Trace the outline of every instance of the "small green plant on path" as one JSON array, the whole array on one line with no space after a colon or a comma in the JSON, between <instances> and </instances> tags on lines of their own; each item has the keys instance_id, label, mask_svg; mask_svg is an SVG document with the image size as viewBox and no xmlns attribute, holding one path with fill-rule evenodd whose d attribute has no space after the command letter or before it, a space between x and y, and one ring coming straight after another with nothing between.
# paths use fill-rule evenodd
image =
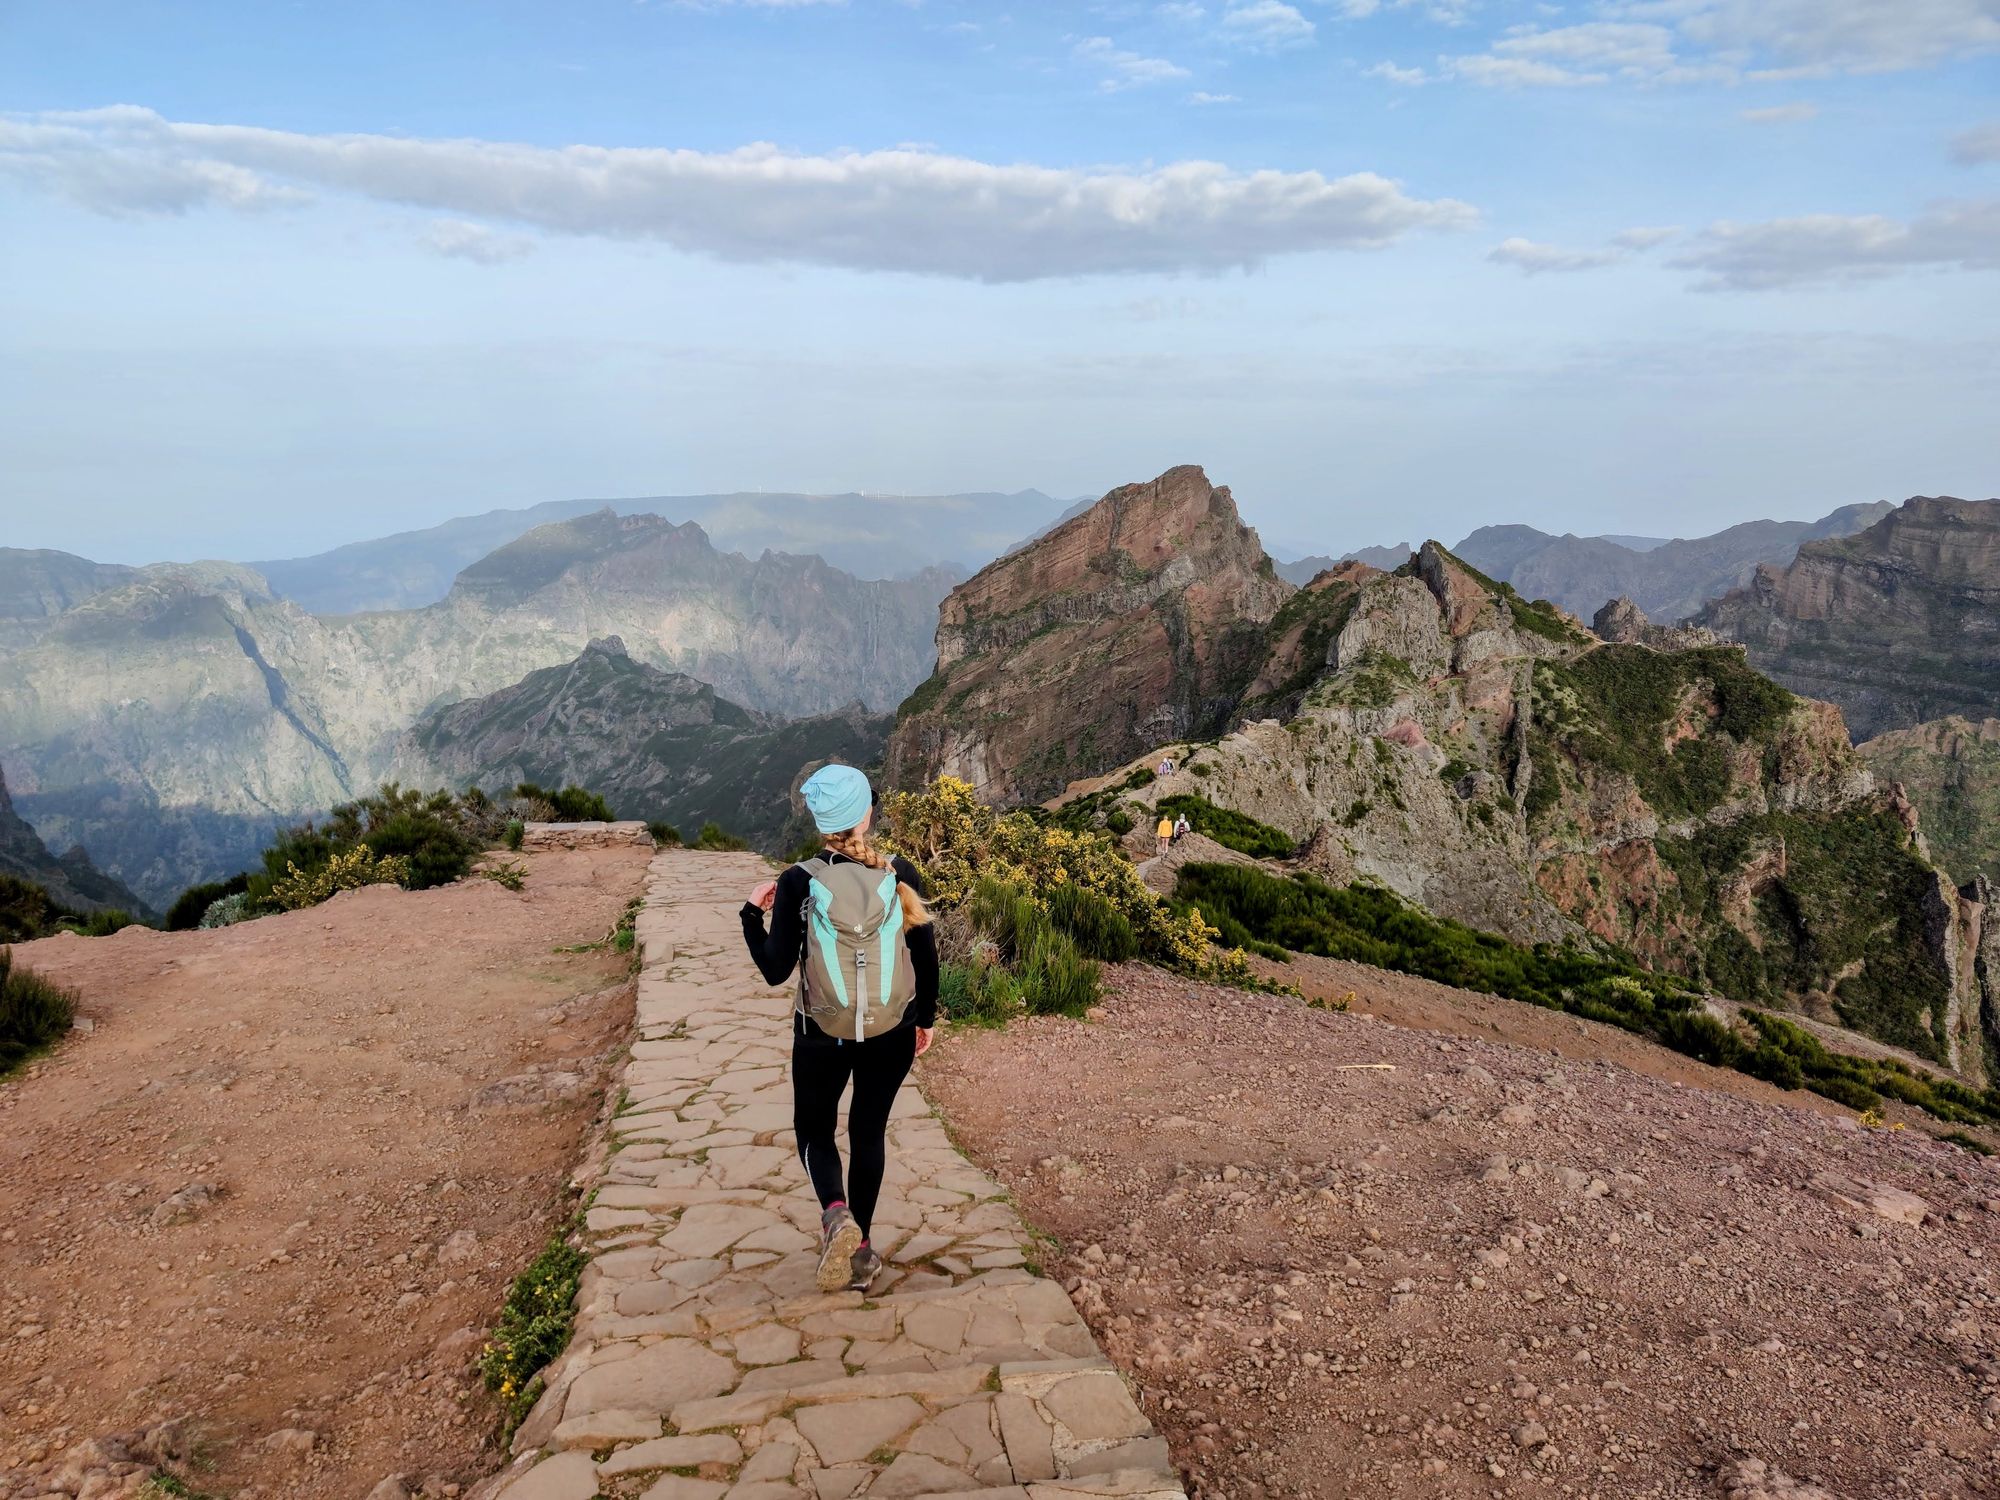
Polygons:
<instances>
[{"instance_id":1,"label":"small green plant on path","mask_svg":"<svg viewBox=\"0 0 2000 1500\"><path fill-rule=\"evenodd\" d=\"M524 888L527 873L526 866L517 861L501 860L483 868L479 873L510 891L518 892Z\"/></svg>"},{"instance_id":2,"label":"small green plant on path","mask_svg":"<svg viewBox=\"0 0 2000 1500\"><path fill-rule=\"evenodd\" d=\"M569 1240L569 1225L555 1232L545 1247L512 1284L494 1331L479 1355L478 1366L487 1389L495 1395L501 1405L506 1433L510 1436L542 1393L541 1371L567 1347L574 1324L574 1297L587 1256Z\"/></svg>"}]
</instances>

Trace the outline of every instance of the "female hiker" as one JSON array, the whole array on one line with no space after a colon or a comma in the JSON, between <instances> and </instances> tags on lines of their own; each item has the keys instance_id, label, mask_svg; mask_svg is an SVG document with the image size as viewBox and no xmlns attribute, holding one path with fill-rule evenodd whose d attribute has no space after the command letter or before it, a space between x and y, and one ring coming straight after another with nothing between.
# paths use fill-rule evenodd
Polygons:
<instances>
[{"instance_id":1,"label":"female hiker","mask_svg":"<svg viewBox=\"0 0 2000 1500\"><path fill-rule=\"evenodd\" d=\"M806 780L801 793L824 842L824 852L755 887L740 914L749 951L768 984L783 984L797 967L801 980L793 1017L794 1126L801 1159L822 1208L818 1287L823 1291L867 1288L883 1264L870 1242L871 1223L884 1172L886 1128L895 1097L914 1060L930 1047L936 1024L938 959L917 872L907 860L886 858L868 842L874 799L866 776L852 766L827 765ZM848 1176L844 1186L836 1135L838 1101L851 1079Z\"/></svg>"},{"instance_id":2,"label":"female hiker","mask_svg":"<svg viewBox=\"0 0 2000 1500\"><path fill-rule=\"evenodd\" d=\"M1174 825L1170 818L1163 812L1156 826L1157 854L1163 856L1167 853L1174 834Z\"/></svg>"}]
</instances>

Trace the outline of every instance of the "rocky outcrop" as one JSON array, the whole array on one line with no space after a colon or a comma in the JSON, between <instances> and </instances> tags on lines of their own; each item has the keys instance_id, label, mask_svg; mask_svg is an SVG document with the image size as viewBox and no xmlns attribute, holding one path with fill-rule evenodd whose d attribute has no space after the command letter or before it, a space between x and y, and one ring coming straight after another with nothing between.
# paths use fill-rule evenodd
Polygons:
<instances>
[{"instance_id":1,"label":"rocky outcrop","mask_svg":"<svg viewBox=\"0 0 2000 1500\"><path fill-rule=\"evenodd\" d=\"M1322 666L1296 697L1269 714L1247 712L1215 743L1154 748L1061 798L1075 817L1125 815L1144 828L1161 796L1191 792L1278 829L1299 845L1296 865L1332 881L1377 880L1431 911L1520 940L1589 939L1611 944L1738 1000L1805 1012L1982 1078L1981 1005L1967 903L1926 859L1914 808L1878 783L1851 749L1838 709L1797 698L1753 670L1739 648L1652 630L1635 611L1617 610L1604 622L1638 638L1608 644L1553 606L1529 603L1432 542L1402 571L1353 579ZM1161 748L1177 749L1183 770L1165 782L1130 773L1155 767Z\"/></svg>"},{"instance_id":2,"label":"rocky outcrop","mask_svg":"<svg viewBox=\"0 0 2000 1500\"><path fill-rule=\"evenodd\" d=\"M990 801L1016 801L1049 795L1074 776L1118 763L1147 746L1220 728L1264 658L1265 627L1293 590L1276 576L1253 531L1243 525L1227 489L1212 486L1201 469L1190 466L1112 491L1083 513L987 568L951 592L939 611L936 672L902 705L888 753L888 776L906 785L945 771L968 780Z\"/></svg>"},{"instance_id":3,"label":"rocky outcrop","mask_svg":"<svg viewBox=\"0 0 2000 1500\"><path fill-rule=\"evenodd\" d=\"M1414 554L1414 549L1407 543L1363 547L1337 557L1322 555L1311 555L1290 561L1274 562L1275 570L1282 579L1303 588L1320 574L1335 570L1348 563L1360 563L1378 571L1388 571L1403 566Z\"/></svg>"},{"instance_id":4,"label":"rocky outcrop","mask_svg":"<svg viewBox=\"0 0 2000 1500\"><path fill-rule=\"evenodd\" d=\"M1605 536L1555 536L1521 525L1490 526L1474 531L1452 550L1465 561L1531 597L1545 597L1580 616L1610 597L1627 596L1655 620L1678 621L1698 611L1707 601L1747 582L1758 563L1784 566L1806 541L1848 535L1873 524L1892 509L1887 502L1843 507L1814 522L1751 521L1705 537L1632 545L1637 540Z\"/></svg>"},{"instance_id":5,"label":"rocky outcrop","mask_svg":"<svg viewBox=\"0 0 2000 1500\"><path fill-rule=\"evenodd\" d=\"M678 824L689 837L710 820L768 850L788 848L804 830L798 827L791 793L801 778L830 758L867 766L879 758L891 720L853 705L841 713L788 721L728 702L706 683L633 660L620 638L594 640L574 661L530 674L507 689L432 711L402 738L390 770L401 780L418 784L480 785L496 790L529 781L545 786L581 785L601 793L622 817Z\"/></svg>"},{"instance_id":6,"label":"rocky outcrop","mask_svg":"<svg viewBox=\"0 0 2000 1500\"><path fill-rule=\"evenodd\" d=\"M1699 621L1746 645L1754 664L1793 690L1838 704L1858 738L1951 715L1982 718L2000 714L2000 502L1918 497L1911 500L1865 531L1842 539L1808 543L1787 567L1760 566L1748 585L1709 605Z\"/></svg>"},{"instance_id":7,"label":"rocky outcrop","mask_svg":"<svg viewBox=\"0 0 2000 1500\"><path fill-rule=\"evenodd\" d=\"M942 572L894 582L864 582L814 559L767 553L754 560L716 551L698 528L605 510L533 531L468 570L446 600L424 609L323 620L274 595L252 571L233 565L156 568L48 619L37 640L0 660L0 758L17 776L22 813L53 843L79 843L149 900L162 905L189 883L230 873L252 863L274 829L369 790L393 765L402 733L430 709L502 690L530 673L572 661L595 638L618 633L637 662L697 677L727 698L761 712L843 715L856 700L880 708L900 700L928 669L935 607L950 583Z\"/></svg>"},{"instance_id":8,"label":"rocky outcrop","mask_svg":"<svg viewBox=\"0 0 2000 1500\"><path fill-rule=\"evenodd\" d=\"M1971 720L1953 716L1876 736L1858 746L1856 751L1882 782L1899 784L1919 815L1929 854L1961 883L1985 873L2000 878L2000 719Z\"/></svg>"},{"instance_id":9,"label":"rocky outcrop","mask_svg":"<svg viewBox=\"0 0 2000 1500\"><path fill-rule=\"evenodd\" d=\"M1645 645L1657 650L1684 650L1716 645L1720 640L1712 630L1690 625L1664 626L1655 624L1628 598L1620 597L1607 602L1593 617L1591 627L1594 634L1607 643Z\"/></svg>"}]
</instances>

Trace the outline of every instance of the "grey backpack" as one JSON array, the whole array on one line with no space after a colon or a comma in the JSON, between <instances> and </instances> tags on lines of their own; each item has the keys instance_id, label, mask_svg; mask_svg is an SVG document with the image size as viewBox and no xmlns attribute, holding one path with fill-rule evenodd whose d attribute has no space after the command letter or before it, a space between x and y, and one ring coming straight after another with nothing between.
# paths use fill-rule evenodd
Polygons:
<instances>
[{"instance_id":1,"label":"grey backpack","mask_svg":"<svg viewBox=\"0 0 2000 1500\"><path fill-rule=\"evenodd\" d=\"M915 976L905 939L905 924L894 868L878 870L859 863L816 858L802 863L810 881L802 915L805 934L799 1009L831 1037L861 1041L896 1029L915 993Z\"/></svg>"}]
</instances>

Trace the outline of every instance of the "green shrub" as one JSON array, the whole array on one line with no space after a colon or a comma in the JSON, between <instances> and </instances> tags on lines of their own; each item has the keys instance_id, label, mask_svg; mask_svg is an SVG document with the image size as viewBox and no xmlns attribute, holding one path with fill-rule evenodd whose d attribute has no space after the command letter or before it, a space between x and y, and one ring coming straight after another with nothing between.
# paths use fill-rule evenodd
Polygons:
<instances>
[{"instance_id":1,"label":"green shrub","mask_svg":"<svg viewBox=\"0 0 2000 1500\"><path fill-rule=\"evenodd\" d=\"M1138 942L1129 920L1101 895L1070 883L1053 888L1047 896L1049 918L1055 927L1067 934L1084 956L1108 962L1126 962L1138 956Z\"/></svg>"},{"instance_id":2,"label":"green shrub","mask_svg":"<svg viewBox=\"0 0 2000 1500\"><path fill-rule=\"evenodd\" d=\"M648 831L657 846L665 848L681 847L682 837L679 828L672 824L657 820L647 822Z\"/></svg>"},{"instance_id":3,"label":"green shrub","mask_svg":"<svg viewBox=\"0 0 2000 1500\"><path fill-rule=\"evenodd\" d=\"M1156 778L1156 773L1149 767L1141 766L1129 773L1122 784L1123 788L1129 790L1136 790L1151 784Z\"/></svg>"},{"instance_id":4,"label":"green shrub","mask_svg":"<svg viewBox=\"0 0 2000 1500\"><path fill-rule=\"evenodd\" d=\"M559 1231L512 1284L498 1321L477 1362L485 1383L501 1403L507 1432L511 1433L539 1397L544 1386L539 1373L567 1347L573 1327L575 1294L587 1257Z\"/></svg>"},{"instance_id":5,"label":"green shrub","mask_svg":"<svg viewBox=\"0 0 2000 1500\"><path fill-rule=\"evenodd\" d=\"M1935 1136L1938 1140L1954 1145L1984 1157L1989 1157L1995 1154L1994 1148L1978 1138L1962 1130L1954 1130Z\"/></svg>"},{"instance_id":6,"label":"green shrub","mask_svg":"<svg viewBox=\"0 0 2000 1500\"><path fill-rule=\"evenodd\" d=\"M1106 816L1104 822L1104 828L1115 837L1121 838L1132 831L1135 826L1135 821L1131 814L1123 808L1116 808Z\"/></svg>"},{"instance_id":7,"label":"green shrub","mask_svg":"<svg viewBox=\"0 0 2000 1500\"><path fill-rule=\"evenodd\" d=\"M74 1019L75 995L27 969L14 968L12 949L0 946L0 1077L5 1075L42 1048L56 1041L70 1029Z\"/></svg>"},{"instance_id":8,"label":"green shrub","mask_svg":"<svg viewBox=\"0 0 2000 1500\"><path fill-rule=\"evenodd\" d=\"M297 910L319 904L338 892L373 884L400 883L410 874L407 861L397 857L378 858L365 842L351 849L334 854L328 861L308 871L292 866L270 887L270 899L281 910Z\"/></svg>"},{"instance_id":9,"label":"green shrub","mask_svg":"<svg viewBox=\"0 0 2000 1500\"><path fill-rule=\"evenodd\" d=\"M200 926L202 918L212 905L222 898L247 891L250 877L248 871L230 877L226 880L193 886L182 892L167 912L163 925L165 931L191 930Z\"/></svg>"},{"instance_id":10,"label":"green shrub","mask_svg":"<svg viewBox=\"0 0 2000 1500\"><path fill-rule=\"evenodd\" d=\"M1176 818L1184 815L1193 829L1227 847L1255 858L1287 858L1295 852L1298 842L1280 830L1234 810L1220 807L1198 794L1175 794L1160 799L1158 806L1160 813Z\"/></svg>"},{"instance_id":11,"label":"green shrub","mask_svg":"<svg viewBox=\"0 0 2000 1500\"><path fill-rule=\"evenodd\" d=\"M746 841L722 828L718 823L710 821L703 823L693 847L698 850L718 852L739 851L749 847Z\"/></svg>"},{"instance_id":12,"label":"green shrub","mask_svg":"<svg viewBox=\"0 0 2000 1500\"><path fill-rule=\"evenodd\" d=\"M247 920L257 914L250 904L250 897L246 891L219 898L204 912L198 924L199 928L208 930L221 928Z\"/></svg>"},{"instance_id":13,"label":"green shrub","mask_svg":"<svg viewBox=\"0 0 2000 1500\"><path fill-rule=\"evenodd\" d=\"M137 925L137 919L124 909L108 908L91 912L63 925L85 937L104 937L112 935L129 926Z\"/></svg>"},{"instance_id":14,"label":"green shrub","mask_svg":"<svg viewBox=\"0 0 2000 1500\"><path fill-rule=\"evenodd\" d=\"M1191 762L1185 767L1188 772L1198 778L1207 779L1214 773L1211 764L1200 762Z\"/></svg>"},{"instance_id":15,"label":"green shrub","mask_svg":"<svg viewBox=\"0 0 2000 1500\"><path fill-rule=\"evenodd\" d=\"M1030 1013L1081 1016L1101 997L1101 969L1097 963L1078 951L1077 944L1027 892L987 876L976 884L969 905L973 929L995 943L999 960L988 968L1007 967L1018 983L1019 1005Z\"/></svg>"},{"instance_id":16,"label":"green shrub","mask_svg":"<svg viewBox=\"0 0 2000 1500\"><path fill-rule=\"evenodd\" d=\"M483 868L480 873L509 891L518 892L524 889L527 872L525 866L516 861L500 860Z\"/></svg>"},{"instance_id":17,"label":"green shrub","mask_svg":"<svg viewBox=\"0 0 2000 1500\"><path fill-rule=\"evenodd\" d=\"M551 822L615 821L615 814L601 795L569 784L558 791L548 791L531 782L523 782L516 786L515 797L528 801L544 803L552 809Z\"/></svg>"},{"instance_id":18,"label":"green shrub","mask_svg":"<svg viewBox=\"0 0 2000 1500\"><path fill-rule=\"evenodd\" d=\"M55 921L65 913L53 903L40 885L12 875L0 874L0 943L25 942L44 936L53 930Z\"/></svg>"},{"instance_id":19,"label":"green shrub","mask_svg":"<svg viewBox=\"0 0 2000 1500\"><path fill-rule=\"evenodd\" d=\"M1873 1090L1856 1080L1845 1076L1808 1077L1805 1085L1807 1089L1844 1105L1859 1112L1878 1109L1882 1102L1881 1096Z\"/></svg>"},{"instance_id":20,"label":"green shrub","mask_svg":"<svg viewBox=\"0 0 2000 1500\"><path fill-rule=\"evenodd\" d=\"M398 811L368 827L365 845L382 860L401 860L404 871L394 878L408 890L424 890L448 884L466 875L483 845L455 823L425 812Z\"/></svg>"},{"instance_id":21,"label":"green shrub","mask_svg":"<svg viewBox=\"0 0 2000 1500\"><path fill-rule=\"evenodd\" d=\"M1341 819L1344 826L1352 827L1358 824L1367 816L1371 809L1370 800L1363 798L1356 798Z\"/></svg>"},{"instance_id":22,"label":"green shrub","mask_svg":"<svg viewBox=\"0 0 2000 1500\"><path fill-rule=\"evenodd\" d=\"M502 837L502 842L505 848L511 851L519 851L522 847L525 834L525 824L520 818L509 819L505 825Z\"/></svg>"},{"instance_id":23,"label":"green shrub","mask_svg":"<svg viewBox=\"0 0 2000 1500\"><path fill-rule=\"evenodd\" d=\"M939 1012L946 1018L958 1023L985 1026L1001 1026L1023 1011L1019 985L1009 971L999 964L971 963L941 965L939 980Z\"/></svg>"}]
</instances>

